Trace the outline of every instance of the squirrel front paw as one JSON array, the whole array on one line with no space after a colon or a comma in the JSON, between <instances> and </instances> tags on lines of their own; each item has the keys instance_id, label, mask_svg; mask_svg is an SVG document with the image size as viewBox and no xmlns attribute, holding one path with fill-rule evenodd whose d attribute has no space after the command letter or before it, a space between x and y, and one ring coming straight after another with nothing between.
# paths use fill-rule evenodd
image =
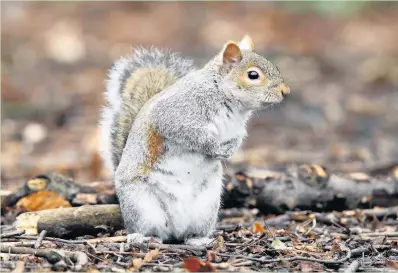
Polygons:
<instances>
[{"instance_id":1,"label":"squirrel front paw","mask_svg":"<svg viewBox=\"0 0 398 273\"><path fill-rule=\"evenodd\" d=\"M225 159L229 159L232 155L239 147L240 143L238 139L234 138L220 144L219 148L216 150L212 152L212 157L216 159L221 159L221 160Z\"/></svg>"}]
</instances>

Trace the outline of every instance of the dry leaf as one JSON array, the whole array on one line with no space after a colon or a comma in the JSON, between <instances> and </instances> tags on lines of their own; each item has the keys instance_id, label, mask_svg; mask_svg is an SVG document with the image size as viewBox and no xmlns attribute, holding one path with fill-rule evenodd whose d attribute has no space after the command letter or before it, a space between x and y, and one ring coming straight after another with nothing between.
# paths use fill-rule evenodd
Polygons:
<instances>
[{"instance_id":1,"label":"dry leaf","mask_svg":"<svg viewBox=\"0 0 398 273\"><path fill-rule=\"evenodd\" d=\"M250 247L250 253L255 254L259 253L263 253L265 251L265 247L261 246L252 246L254 247Z\"/></svg>"},{"instance_id":2,"label":"dry leaf","mask_svg":"<svg viewBox=\"0 0 398 273\"><path fill-rule=\"evenodd\" d=\"M51 191L46 190L42 190L27 196L18 201L16 205L17 207L26 209L28 211L37 211L42 210L53 209L63 207L71 207L70 203L62 197Z\"/></svg>"},{"instance_id":3,"label":"dry leaf","mask_svg":"<svg viewBox=\"0 0 398 273\"><path fill-rule=\"evenodd\" d=\"M213 262L220 263L222 260L222 258L216 255L218 254L214 251L207 251L207 257L209 262Z\"/></svg>"},{"instance_id":4,"label":"dry leaf","mask_svg":"<svg viewBox=\"0 0 398 273\"><path fill-rule=\"evenodd\" d=\"M14 273L23 273L25 269L25 261L18 261L17 260L16 265L13 271L11 272Z\"/></svg>"},{"instance_id":5,"label":"dry leaf","mask_svg":"<svg viewBox=\"0 0 398 273\"><path fill-rule=\"evenodd\" d=\"M254 231L252 232L259 233L264 233L265 231L264 227L261 224L257 222L255 222L252 229Z\"/></svg>"},{"instance_id":6,"label":"dry leaf","mask_svg":"<svg viewBox=\"0 0 398 273\"><path fill-rule=\"evenodd\" d=\"M225 252L226 250L224 238L222 236L218 236L216 240L216 245L214 249L217 252Z\"/></svg>"},{"instance_id":7,"label":"dry leaf","mask_svg":"<svg viewBox=\"0 0 398 273\"><path fill-rule=\"evenodd\" d=\"M281 241L277 239L273 240L273 241L271 245L274 249L280 250L284 250L287 249L287 248L286 244L285 244Z\"/></svg>"},{"instance_id":8,"label":"dry leaf","mask_svg":"<svg viewBox=\"0 0 398 273\"><path fill-rule=\"evenodd\" d=\"M386 264L388 266L392 268L397 269L398 269L398 261L388 260L387 259Z\"/></svg>"},{"instance_id":9,"label":"dry leaf","mask_svg":"<svg viewBox=\"0 0 398 273\"><path fill-rule=\"evenodd\" d=\"M202 261L194 257L189 257L185 259L184 260L184 269L185 269L190 272L214 272L216 271L214 267L208 262L206 261Z\"/></svg>"},{"instance_id":10,"label":"dry leaf","mask_svg":"<svg viewBox=\"0 0 398 273\"><path fill-rule=\"evenodd\" d=\"M129 270L138 271L144 264L144 263L143 259L139 258L135 258L137 259L133 259L132 264L133 264L132 267L129 268Z\"/></svg>"},{"instance_id":11,"label":"dry leaf","mask_svg":"<svg viewBox=\"0 0 398 273\"><path fill-rule=\"evenodd\" d=\"M33 191L39 191L45 189L49 181L47 178L33 178L27 182L27 186Z\"/></svg>"},{"instance_id":12,"label":"dry leaf","mask_svg":"<svg viewBox=\"0 0 398 273\"><path fill-rule=\"evenodd\" d=\"M97 204L97 194L93 193L77 193L75 198L72 201L73 204Z\"/></svg>"},{"instance_id":13,"label":"dry leaf","mask_svg":"<svg viewBox=\"0 0 398 273\"><path fill-rule=\"evenodd\" d=\"M152 250L147 253L146 254L144 258L144 262L151 262L153 259L154 258L159 255L159 249L157 248L154 250Z\"/></svg>"}]
</instances>

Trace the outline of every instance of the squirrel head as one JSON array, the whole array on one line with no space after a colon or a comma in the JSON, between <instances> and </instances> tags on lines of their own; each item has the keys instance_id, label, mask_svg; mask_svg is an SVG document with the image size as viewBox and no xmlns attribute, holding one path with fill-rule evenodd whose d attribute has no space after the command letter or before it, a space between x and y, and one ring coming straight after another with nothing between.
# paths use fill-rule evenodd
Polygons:
<instances>
[{"instance_id":1,"label":"squirrel head","mask_svg":"<svg viewBox=\"0 0 398 273\"><path fill-rule=\"evenodd\" d=\"M247 35L238 43L229 40L224 46L220 53L216 56L212 63L212 67L216 66L221 75L222 79L227 83L228 88L247 108L256 109L266 107L273 104L282 102L285 96L290 93L290 88L285 84L281 74L276 66L268 60L254 52L254 45L252 39Z\"/></svg>"}]
</instances>

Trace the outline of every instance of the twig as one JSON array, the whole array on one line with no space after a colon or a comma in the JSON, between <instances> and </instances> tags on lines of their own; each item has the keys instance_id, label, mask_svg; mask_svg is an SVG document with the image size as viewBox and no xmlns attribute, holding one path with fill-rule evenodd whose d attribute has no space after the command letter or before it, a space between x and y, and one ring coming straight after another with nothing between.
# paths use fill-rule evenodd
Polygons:
<instances>
[{"instance_id":1,"label":"twig","mask_svg":"<svg viewBox=\"0 0 398 273\"><path fill-rule=\"evenodd\" d=\"M253 261L244 261L246 262L242 262L234 264L232 265L235 267L244 266L248 266L253 264Z\"/></svg>"},{"instance_id":2,"label":"twig","mask_svg":"<svg viewBox=\"0 0 398 273\"><path fill-rule=\"evenodd\" d=\"M352 250L351 251L351 255L352 257L356 257L364 254L368 254L370 251L370 247L368 246L364 246L366 247L359 247Z\"/></svg>"},{"instance_id":3,"label":"twig","mask_svg":"<svg viewBox=\"0 0 398 273\"><path fill-rule=\"evenodd\" d=\"M390 237L398 237L398 232L372 232L370 233L363 233L359 235L360 238L373 237L383 236Z\"/></svg>"},{"instance_id":4,"label":"twig","mask_svg":"<svg viewBox=\"0 0 398 273\"><path fill-rule=\"evenodd\" d=\"M242 223L230 224L218 225L216 228L216 230L231 231L233 231L238 228L248 228L252 226L253 226L254 222L250 222L248 223Z\"/></svg>"},{"instance_id":5,"label":"twig","mask_svg":"<svg viewBox=\"0 0 398 273\"><path fill-rule=\"evenodd\" d=\"M5 233L0 234L0 238L2 239L4 238L15 237L21 235L25 233L25 230L15 230L13 231L12 231Z\"/></svg>"},{"instance_id":6,"label":"twig","mask_svg":"<svg viewBox=\"0 0 398 273\"><path fill-rule=\"evenodd\" d=\"M93 257L93 258L101 261L104 262L104 260L97 256L92 254L87 251L86 250L86 254L91 257Z\"/></svg>"},{"instance_id":7,"label":"twig","mask_svg":"<svg viewBox=\"0 0 398 273\"><path fill-rule=\"evenodd\" d=\"M358 260L354 260L344 272L344 273L348 273L355 272L359 269L360 263Z\"/></svg>"},{"instance_id":8,"label":"twig","mask_svg":"<svg viewBox=\"0 0 398 273\"><path fill-rule=\"evenodd\" d=\"M186 250L194 252L206 252L206 247L204 246L200 246L182 245L162 244L154 243L150 243L148 246L149 249L154 249L158 248L161 250L171 250L169 251L178 250Z\"/></svg>"},{"instance_id":9,"label":"twig","mask_svg":"<svg viewBox=\"0 0 398 273\"><path fill-rule=\"evenodd\" d=\"M3 247L4 246L11 247L33 247L34 245L34 243L32 242L20 242L16 241L18 242L2 242Z\"/></svg>"},{"instance_id":10,"label":"twig","mask_svg":"<svg viewBox=\"0 0 398 273\"><path fill-rule=\"evenodd\" d=\"M99 238L89 239L85 242L88 243L94 244L109 243L122 243L127 242L127 236L116 236L114 237L107 237Z\"/></svg>"},{"instance_id":11,"label":"twig","mask_svg":"<svg viewBox=\"0 0 398 273\"><path fill-rule=\"evenodd\" d=\"M398 254L398 249L390 249L389 252L394 254Z\"/></svg>"},{"instance_id":12,"label":"twig","mask_svg":"<svg viewBox=\"0 0 398 273\"><path fill-rule=\"evenodd\" d=\"M87 243L87 240L69 240L57 238L51 237L45 237L45 239L43 240L54 241L63 243L74 244L82 244ZM36 240L39 238L36 236L18 236L14 238L16 238L21 239L32 240Z\"/></svg>"},{"instance_id":13,"label":"twig","mask_svg":"<svg viewBox=\"0 0 398 273\"><path fill-rule=\"evenodd\" d=\"M47 232L48 231L45 230L41 231L41 232L34 245L34 248L37 249L41 246L43 239L44 239Z\"/></svg>"},{"instance_id":14,"label":"twig","mask_svg":"<svg viewBox=\"0 0 398 273\"><path fill-rule=\"evenodd\" d=\"M146 263L142 266L162 266L173 267L173 266L172 264L160 263L159 264L155 263Z\"/></svg>"},{"instance_id":15,"label":"twig","mask_svg":"<svg viewBox=\"0 0 398 273\"><path fill-rule=\"evenodd\" d=\"M0 252L4 253L19 254L30 254L34 255L38 257L43 257L47 259L50 263L55 263L61 260L62 256L55 251L50 249L38 249L36 250L31 248L23 247L9 247L1 245L0 248Z\"/></svg>"},{"instance_id":16,"label":"twig","mask_svg":"<svg viewBox=\"0 0 398 273\"><path fill-rule=\"evenodd\" d=\"M391 207L380 209L381 208L375 209L366 209L360 210L361 213L368 216L372 216L373 215L377 217L380 217L392 215L398 215L398 206L393 206L395 207Z\"/></svg>"},{"instance_id":17,"label":"twig","mask_svg":"<svg viewBox=\"0 0 398 273\"><path fill-rule=\"evenodd\" d=\"M305 261L316 262L326 264L339 264L343 263L349 259L351 258L351 252L350 250L347 246L345 249L347 253L346 256L340 259L336 260L325 260L313 258L308 257L298 256L287 258L267 259L255 258L249 257L242 255L233 255L218 253L217 255L226 257L241 258L243 259L255 261L263 263L282 262L288 262L300 260Z\"/></svg>"}]
</instances>

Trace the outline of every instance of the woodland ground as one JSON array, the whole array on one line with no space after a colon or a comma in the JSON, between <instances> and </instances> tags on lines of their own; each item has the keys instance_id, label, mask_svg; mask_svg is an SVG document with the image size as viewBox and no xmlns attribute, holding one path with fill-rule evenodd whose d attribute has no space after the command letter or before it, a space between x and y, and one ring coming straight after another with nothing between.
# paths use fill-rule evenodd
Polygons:
<instances>
[{"instance_id":1,"label":"woodland ground","mask_svg":"<svg viewBox=\"0 0 398 273\"><path fill-rule=\"evenodd\" d=\"M305 271L344 271L350 264L353 271L397 269L397 194L394 188L398 178L398 54L398 7L395 3L351 4L307 4L306 10L296 4L202 2L192 3L18 2L1 2L2 115L1 160L2 229L1 270L49 270L114 271L151 269L160 271L181 270L253 270L260 271L286 269ZM115 58L128 52L131 45L141 44L168 47L194 58L199 65L219 50L225 41L242 37L248 30L254 41L256 49L276 63L291 88L291 94L284 104L256 114L249 128L249 135L242 150L225 165L228 176L226 180L227 200L215 236L217 244L206 249L186 249L155 245L130 247L123 243L124 237L93 244L95 238L125 236L125 231L100 227L91 234L61 239L48 236L41 241L27 235L9 235L15 218L20 212L60 205L105 204L114 203L112 188L98 187L110 183L110 176L102 166L97 152L98 140L97 124L107 69ZM337 198L318 203L305 203L300 196L304 184L316 192L330 191ZM50 197L38 185L47 185L52 171L73 179L58 179ZM266 199L267 190L273 183L285 185L280 194L287 198L282 200ZM356 189L372 189L358 201L346 192ZM57 253L34 253L35 242L40 250L50 248ZM338 177L344 177L351 188L340 188ZM86 193L83 186L95 187L95 192ZM36 185L40 191L32 196L32 185ZM31 182L36 175L46 175ZM187 259L191 255L201 260ZM264 261L278 258L284 261ZM68 186L71 180L77 187Z\"/></svg>"}]
</instances>

